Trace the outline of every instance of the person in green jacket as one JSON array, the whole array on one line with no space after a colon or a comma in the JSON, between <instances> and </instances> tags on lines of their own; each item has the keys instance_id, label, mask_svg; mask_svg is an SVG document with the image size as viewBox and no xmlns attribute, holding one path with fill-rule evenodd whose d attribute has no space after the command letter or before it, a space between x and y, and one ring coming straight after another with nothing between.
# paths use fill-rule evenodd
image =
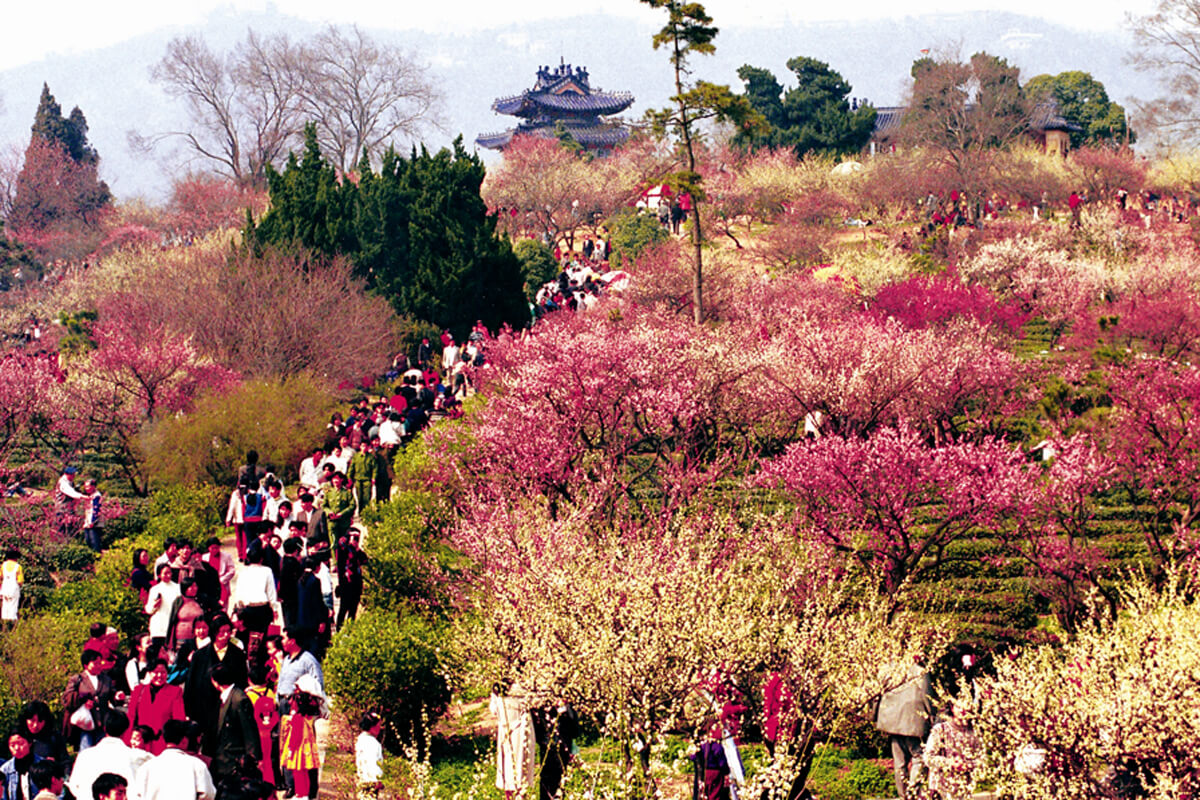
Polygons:
<instances>
[{"instance_id":1,"label":"person in green jacket","mask_svg":"<svg viewBox=\"0 0 1200 800\"><path fill-rule=\"evenodd\" d=\"M376 502L389 502L392 483L392 476L390 460L387 451L382 448L379 437L374 437L371 443L374 462L374 494Z\"/></svg>"},{"instance_id":2,"label":"person in green jacket","mask_svg":"<svg viewBox=\"0 0 1200 800\"><path fill-rule=\"evenodd\" d=\"M347 472L347 476L353 489L356 512L360 512L372 501L372 489L376 472L375 455L371 442L364 442L362 447L352 456Z\"/></svg>"},{"instance_id":3,"label":"person in green jacket","mask_svg":"<svg viewBox=\"0 0 1200 800\"><path fill-rule=\"evenodd\" d=\"M355 507L353 495L347 485L347 476L340 472L336 472L332 480L333 486L325 490L323 504L323 510L325 517L329 524L332 540L335 544L348 530L352 522Z\"/></svg>"}]
</instances>

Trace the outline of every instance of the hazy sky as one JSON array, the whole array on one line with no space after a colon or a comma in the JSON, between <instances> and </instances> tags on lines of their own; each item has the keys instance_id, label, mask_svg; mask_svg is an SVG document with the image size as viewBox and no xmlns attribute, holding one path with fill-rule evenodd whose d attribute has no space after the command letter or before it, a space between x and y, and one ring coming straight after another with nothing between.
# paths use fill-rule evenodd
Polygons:
<instances>
[{"instance_id":1,"label":"hazy sky","mask_svg":"<svg viewBox=\"0 0 1200 800\"><path fill-rule=\"evenodd\" d=\"M490 27L520 18L562 16L601 12L655 20L657 14L634 0L405 0L239 0L183 0L174 3L161 0L23 0L6 9L4 26L0 26L0 69L21 65L58 53L110 45L164 26L196 24L217 8L263 11L272 6L285 13L318 22L358 23L375 28L415 28L445 30L455 26ZM718 25L768 25L791 18L797 21L902 16L938 12L1001 10L1042 17L1079 28L1101 29L1121 26L1126 12L1144 13L1152 6L1151 0L866 0L849 3L789 2L785 0L707 0L705 6Z\"/></svg>"}]
</instances>

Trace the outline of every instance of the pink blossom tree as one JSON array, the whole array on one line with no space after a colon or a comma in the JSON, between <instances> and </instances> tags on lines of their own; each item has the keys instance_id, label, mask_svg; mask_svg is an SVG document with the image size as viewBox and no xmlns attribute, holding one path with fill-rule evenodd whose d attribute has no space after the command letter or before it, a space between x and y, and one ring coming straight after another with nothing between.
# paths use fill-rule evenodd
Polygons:
<instances>
[{"instance_id":1,"label":"pink blossom tree","mask_svg":"<svg viewBox=\"0 0 1200 800\"><path fill-rule=\"evenodd\" d=\"M237 374L200 356L189 339L173 334L149 312L143 313L137 297L118 294L110 297L90 332L96 348L65 363L67 378L58 431L78 441L96 438L112 447L131 488L140 495L148 491L148 476L144 470L137 437L146 424L161 414L185 411L201 391L219 391L237 382Z\"/></svg>"},{"instance_id":2,"label":"pink blossom tree","mask_svg":"<svg viewBox=\"0 0 1200 800\"><path fill-rule=\"evenodd\" d=\"M488 402L471 420L472 425L438 429L429 434L434 452L447 464L460 472L458 483L488 501L540 496L551 504L590 505L608 516L617 505L630 504L645 511L671 509L727 472L739 443L728 421L734 409L730 387L743 373L717 338L698 332L682 319L624 305L605 312L553 315L524 337L502 337L488 349L490 365L479 375Z\"/></svg>"},{"instance_id":3,"label":"pink blossom tree","mask_svg":"<svg viewBox=\"0 0 1200 800\"><path fill-rule=\"evenodd\" d=\"M794 413L800 420L809 415L822 414L826 430L848 435L868 433L881 427L904 423L940 437L990 429L1004 412L1022 404L1022 386L1032 367L1017 362L986 329L966 319L939 329L912 330L893 319L877 319L872 314L858 313L835 319L794 317L781 322L779 330L758 349L765 390L782 413Z\"/></svg>"},{"instance_id":4,"label":"pink blossom tree","mask_svg":"<svg viewBox=\"0 0 1200 800\"><path fill-rule=\"evenodd\" d=\"M1047 443L1054 454L1043 475L1033 483L1029 515L1020 527L1004 538L1008 551L1027 564L1036 590L1052 602L1060 625L1069 634L1075 634L1086 621L1097 622L1097 611L1110 618L1115 614L1117 597L1104 579L1109 578L1108 557L1097 541L1098 533L1094 525L1099 503L1098 496L1113 485L1115 466L1089 435L1079 434L1072 437L1053 440ZM1091 604L1087 595L1095 590L1106 601L1103 607Z\"/></svg>"},{"instance_id":5,"label":"pink blossom tree","mask_svg":"<svg viewBox=\"0 0 1200 800\"><path fill-rule=\"evenodd\" d=\"M867 438L833 435L791 445L783 455L765 462L753 481L756 485L780 488L795 499L802 527L819 541L852 558L869 574L878 575L879 592L895 600L909 582L936 572L939 567L956 558L950 545L980 532L995 534L1027 515L1031 472L1021 451L992 438L978 443L951 443L931 448L913 428L883 428Z\"/></svg>"},{"instance_id":6,"label":"pink blossom tree","mask_svg":"<svg viewBox=\"0 0 1200 800\"><path fill-rule=\"evenodd\" d=\"M1137 516L1151 556L1160 568L1196 551L1195 523L1200 515L1200 368L1159 358L1144 358L1110 368L1107 375L1112 407L1104 443L1116 468L1116 479L1139 509Z\"/></svg>"}]
</instances>

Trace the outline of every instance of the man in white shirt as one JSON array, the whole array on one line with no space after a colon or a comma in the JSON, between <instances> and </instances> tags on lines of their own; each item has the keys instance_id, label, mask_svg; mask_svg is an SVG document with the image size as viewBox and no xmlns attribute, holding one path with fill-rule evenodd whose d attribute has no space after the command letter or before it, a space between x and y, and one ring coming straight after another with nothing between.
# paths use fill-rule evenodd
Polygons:
<instances>
[{"instance_id":1,"label":"man in white shirt","mask_svg":"<svg viewBox=\"0 0 1200 800\"><path fill-rule=\"evenodd\" d=\"M301 463L299 469L299 482L301 486L315 492L319 486L319 482L321 475L321 466L325 459L325 454L323 448L317 446L310 457L305 458Z\"/></svg>"},{"instance_id":2,"label":"man in white shirt","mask_svg":"<svg viewBox=\"0 0 1200 800\"><path fill-rule=\"evenodd\" d=\"M143 800L215 800L215 787L208 768L202 760L188 753L185 748L189 723L183 720L172 719L165 722L161 731L166 748L161 754L147 762L141 771L136 789Z\"/></svg>"},{"instance_id":3,"label":"man in white shirt","mask_svg":"<svg viewBox=\"0 0 1200 800\"><path fill-rule=\"evenodd\" d=\"M126 779L129 787L128 797L132 800L141 800L136 781L142 767L151 756L148 752L131 748L120 739L129 728L129 719L119 712L108 712L103 719L105 736L94 746L81 751L76 758L67 786L76 798L92 797L92 785L99 776L105 773L113 773Z\"/></svg>"},{"instance_id":4,"label":"man in white shirt","mask_svg":"<svg viewBox=\"0 0 1200 800\"><path fill-rule=\"evenodd\" d=\"M277 480L273 480L269 479L266 484L267 495L265 503L264 514L264 519L268 521L273 526L278 522L280 504L289 500L283 490L282 484Z\"/></svg>"},{"instance_id":5,"label":"man in white shirt","mask_svg":"<svg viewBox=\"0 0 1200 800\"><path fill-rule=\"evenodd\" d=\"M346 436L341 436L338 444L326 458L325 462L334 465L334 472L345 472L349 465L350 460L356 452L354 448L350 446L350 439Z\"/></svg>"},{"instance_id":6,"label":"man in white shirt","mask_svg":"<svg viewBox=\"0 0 1200 800\"><path fill-rule=\"evenodd\" d=\"M277 612L278 602L274 574L271 569L263 564L261 551L254 550L247 553L247 563L236 577L230 606L249 632L258 632L265 635Z\"/></svg>"},{"instance_id":7,"label":"man in white shirt","mask_svg":"<svg viewBox=\"0 0 1200 800\"><path fill-rule=\"evenodd\" d=\"M452 338L449 343L443 348L442 367L443 371L448 375L452 373L452 371L459 360L459 348Z\"/></svg>"}]
</instances>

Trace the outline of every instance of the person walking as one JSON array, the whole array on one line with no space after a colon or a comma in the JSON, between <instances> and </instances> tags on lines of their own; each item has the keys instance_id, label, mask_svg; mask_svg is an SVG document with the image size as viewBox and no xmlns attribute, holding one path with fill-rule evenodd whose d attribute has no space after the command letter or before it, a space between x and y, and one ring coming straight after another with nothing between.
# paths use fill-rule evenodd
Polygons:
<instances>
[{"instance_id":1,"label":"person walking","mask_svg":"<svg viewBox=\"0 0 1200 800\"><path fill-rule=\"evenodd\" d=\"M876 727L889 738L893 757L893 768L899 800L908 800L907 786L920 764L922 743L930 731L931 717L929 700L930 676L917 661L910 666L906 682L881 696L876 716Z\"/></svg>"},{"instance_id":2,"label":"person walking","mask_svg":"<svg viewBox=\"0 0 1200 800\"><path fill-rule=\"evenodd\" d=\"M214 780L218 783L227 778L255 775L245 765L258 762L262 756L257 725L252 705L242 689L235 685L238 678L237 669L231 663L220 663L212 670L211 680L219 695L220 703L214 718L215 723L204 737L204 752L211 758L210 769Z\"/></svg>"}]
</instances>

